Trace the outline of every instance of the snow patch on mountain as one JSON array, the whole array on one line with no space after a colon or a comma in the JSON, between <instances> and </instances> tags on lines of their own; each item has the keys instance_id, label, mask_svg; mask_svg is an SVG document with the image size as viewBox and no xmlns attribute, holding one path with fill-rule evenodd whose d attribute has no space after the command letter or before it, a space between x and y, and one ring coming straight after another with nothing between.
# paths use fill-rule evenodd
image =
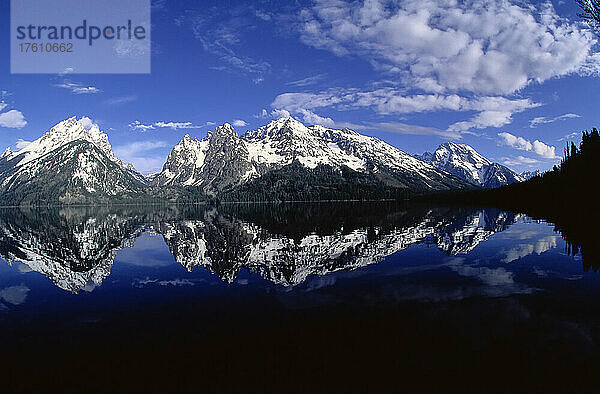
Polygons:
<instances>
[{"instance_id":1,"label":"snow patch on mountain","mask_svg":"<svg viewBox=\"0 0 600 394\"><path fill-rule=\"evenodd\" d=\"M235 186L259 177L272 170L289 165L297 161L307 168L313 169L319 165L326 165L336 168L347 167L355 171L374 174L399 187L416 187L422 189L447 189L457 186L464 186L461 181L414 157L376 138L362 135L349 129L337 130L321 126L306 126L292 117L275 120L266 125L239 137L229 124L217 127L214 133L210 133L201 140L193 139L187 136L175 146L168 158L161 173L154 179L153 184L162 185L201 186L206 191L219 190L226 186ZM218 164L220 160L227 158L228 162ZM214 183L218 180L220 184L216 188Z\"/></svg>"},{"instance_id":2,"label":"snow patch on mountain","mask_svg":"<svg viewBox=\"0 0 600 394\"><path fill-rule=\"evenodd\" d=\"M431 164L437 168L448 172L472 184L484 187L496 187L522 181L522 177L505 166L492 162L480 154L470 146L466 144L457 144L450 141L439 146L434 153L426 152L422 155L414 156L423 161Z\"/></svg>"},{"instance_id":3,"label":"snow patch on mountain","mask_svg":"<svg viewBox=\"0 0 600 394\"><path fill-rule=\"evenodd\" d=\"M107 135L99 129L98 125L89 123L89 118L84 117L79 120L74 116L57 124L39 138L18 151L13 152L9 149L1 156L8 161L15 160L16 167L21 167L31 162L41 158L49 153L58 149L73 141L81 140L89 142L93 144L103 152L110 160L118 165L140 181L145 182L145 177L129 163L125 163L114 155Z\"/></svg>"},{"instance_id":4,"label":"snow patch on mountain","mask_svg":"<svg viewBox=\"0 0 600 394\"><path fill-rule=\"evenodd\" d=\"M534 170L536 171L524 171L520 173L521 178L525 179L523 180L528 180L534 177L541 176L542 174L543 173L539 170Z\"/></svg>"}]
</instances>

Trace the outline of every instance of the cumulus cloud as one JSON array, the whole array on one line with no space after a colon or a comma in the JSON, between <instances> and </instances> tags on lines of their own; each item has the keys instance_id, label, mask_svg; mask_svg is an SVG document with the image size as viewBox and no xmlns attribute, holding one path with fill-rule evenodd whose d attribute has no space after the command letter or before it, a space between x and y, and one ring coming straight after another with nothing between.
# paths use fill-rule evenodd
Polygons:
<instances>
[{"instance_id":1,"label":"cumulus cloud","mask_svg":"<svg viewBox=\"0 0 600 394\"><path fill-rule=\"evenodd\" d=\"M247 126L247 122L243 121L245 120L238 119L236 120L234 120L232 124L235 127L242 127Z\"/></svg>"},{"instance_id":2,"label":"cumulus cloud","mask_svg":"<svg viewBox=\"0 0 600 394\"><path fill-rule=\"evenodd\" d=\"M23 128L27 123L24 116L21 111L15 110L11 110L6 112L0 113L0 127L13 128Z\"/></svg>"},{"instance_id":3,"label":"cumulus cloud","mask_svg":"<svg viewBox=\"0 0 600 394\"><path fill-rule=\"evenodd\" d=\"M290 112L284 109L273 109L275 110L271 111L271 116L275 118L289 117L291 116Z\"/></svg>"},{"instance_id":4,"label":"cumulus cloud","mask_svg":"<svg viewBox=\"0 0 600 394\"><path fill-rule=\"evenodd\" d=\"M589 30L558 16L550 2L545 2L538 6L515 1L470 0L458 2L453 0L407 0L400 2L381 0L370 0L350 2L338 0L316 0L313 6L302 11L301 39L308 45L330 51L340 56L355 55L368 59L379 69L395 74L408 86L416 86L427 92L465 91L480 94L510 94L534 82L540 83L549 79L577 72L586 72L585 67L589 67L591 51L597 40Z\"/></svg>"},{"instance_id":5,"label":"cumulus cloud","mask_svg":"<svg viewBox=\"0 0 600 394\"><path fill-rule=\"evenodd\" d=\"M300 112L303 116L304 122L314 125L320 125L330 127L334 127L335 123L332 118L327 117L323 117L316 114L311 111L305 109L301 109Z\"/></svg>"},{"instance_id":6,"label":"cumulus cloud","mask_svg":"<svg viewBox=\"0 0 600 394\"><path fill-rule=\"evenodd\" d=\"M314 93L284 93L276 97L271 106L277 110L300 114L319 108L334 108L338 110L347 110L355 108L371 108L377 113L382 115L415 113L447 110L464 112L469 111L477 113L468 120L455 123L448 127L448 132L463 132L472 129L481 129L489 127L500 127L512 122L512 115L541 105L528 99L510 99L499 96L488 96L468 98L453 94L424 94L406 95L400 90L393 88L382 88L374 90L364 91L356 89L348 89L334 88Z\"/></svg>"},{"instance_id":7,"label":"cumulus cloud","mask_svg":"<svg viewBox=\"0 0 600 394\"><path fill-rule=\"evenodd\" d=\"M7 105L4 101L0 101L0 111L2 111L5 107L6 109Z\"/></svg>"},{"instance_id":8,"label":"cumulus cloud","mask_svg":"<svg viewBox=\"0 0 600 394\"><path fill-rule=\"evenodd\" d=\"M538 125L552 123L558 121L560 121L575 118L580 118L581 116L577 114L572 113L568 113L566 114L550 118L546 117L539 117L533 118L530 122L530 128L534 128L538 126Z\"/></svg>"},{"instance_id":9,"label":"cumulus cloud","mask_svg":"<svg viewBox=\"0 0 600 394\"><path fill-rule=\"evenodd\" d=\"M92 128L93 127L98 127L98 125L92 121L93 120L88 117L85 117L85 116L80 119L79 118L79 123L86 129L88 130Z\"/></svg>"},{"instance_id":10,"label":"cumulus cloud","mask_svg":"<svg viewBox=\"0 0 600 394\"><path fill-rule=\"evenodd\" d=\"M532 152L544 158L553 159L557 158L555 151L556 148L553 146L549 146L538 140L532 142L522 137L516 136L506 132L498 133L499 138L500 136L500 144L514 148L520 150Z\"/></svg>"}]
</instances>

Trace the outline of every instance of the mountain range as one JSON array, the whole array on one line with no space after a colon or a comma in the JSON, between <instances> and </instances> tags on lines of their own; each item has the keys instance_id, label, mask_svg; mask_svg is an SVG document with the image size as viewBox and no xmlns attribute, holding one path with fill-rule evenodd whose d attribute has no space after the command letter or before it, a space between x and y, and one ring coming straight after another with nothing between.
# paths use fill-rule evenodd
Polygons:
<instances>
[{"instance_id":1,"label":"mountain range","mask_svg":"<svg viewBox=\"0 0 600 394\"><path fill-rule=\"evenodd\" d=\"M509 168L500 164L492 162L480 154L470 146L465 144L457 144L452 142L448 142L441 145L432 153L427 151L422 155L415 157L438 168L454 175L472 184L486 188L493 188L525 180L526 179Z\"/></svg>"},{"instance_id":2,"label":"mountain range","mask_svg":"<svg viewBox=\"0 0 600 394\"><path fill-rule=\"evenodd\" d=\"M227 122L199 140L186 135L171 151L160 173L147 178L114 155L106 134L97 127L72 117L58 124L24 148L13 153L9 148L0 157L0 203L7 205L28 205L124 202L145 200L194 201L210 199L231 200L293 200L398 198L409 194L472 188L478 186L493 187L522 180L520 176L504 166L489 161L467 145L448 143L442 145L434 152L414 157L376 138L363 135L349 129L338 130L320 126L306 126L292 117L275 120L260 128L239 136Z\"/></svg>"}]
</instances>

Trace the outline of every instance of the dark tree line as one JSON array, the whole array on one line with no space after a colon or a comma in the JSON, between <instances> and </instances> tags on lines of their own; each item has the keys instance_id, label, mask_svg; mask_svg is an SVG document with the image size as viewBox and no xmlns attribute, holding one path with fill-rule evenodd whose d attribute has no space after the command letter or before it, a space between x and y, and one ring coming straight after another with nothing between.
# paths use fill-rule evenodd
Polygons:
<instances>
[{"instance_id":1,"label":"dark tree line","mask_svg":"<svg viewBox=\"0 0 600 394\"><path fill-rule=\"evenodd\" d=\"M570 252L575 254L581 251L586 267L600 268L600 248L597 244L597 236L600 223L600 211L597 207L600 187L600 136L598 130L595 128L590 131L583 131L580 145L572 142L566 147L560 165L556 165L552 170L524 182L517 183L490 190L480 190L440 195L433 197L437 200L460 202L498 207L527 214L535 218L548 220L556 224L556 229L560 231L569 244Z\"/></svg>"}]
</instances>

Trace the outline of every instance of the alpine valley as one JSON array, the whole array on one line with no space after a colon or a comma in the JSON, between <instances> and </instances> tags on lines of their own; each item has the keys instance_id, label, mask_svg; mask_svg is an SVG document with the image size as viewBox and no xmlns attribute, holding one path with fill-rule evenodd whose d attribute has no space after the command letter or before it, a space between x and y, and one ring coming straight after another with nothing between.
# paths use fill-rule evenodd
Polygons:
<instances>
[{"instance_id":1,"label":"alpine valley","mask_svg":"<svg viewBox=\"0 0 600 394\"><path fill-rule=\"evenodd\" d=\"M414 157L376 138L363 135L348 129L337 130L321 126L306 126L292 117L275 120L260 128L239 136L227 122L199 140L186 135L171 151L160 173L146 178L131 165L125 163L114 155L107 136L95 125L72 117L61 122L24 148L15 152L8 149L0 157L0 204L5 205L79 204L162 201L173 202L223 201L393 199L424 193L481 187L494 187L523 180L520 176L503 166L489 161L467 145L443 144L433 154L427 153L420 157Z\"/></svg>"}]
</instances>

